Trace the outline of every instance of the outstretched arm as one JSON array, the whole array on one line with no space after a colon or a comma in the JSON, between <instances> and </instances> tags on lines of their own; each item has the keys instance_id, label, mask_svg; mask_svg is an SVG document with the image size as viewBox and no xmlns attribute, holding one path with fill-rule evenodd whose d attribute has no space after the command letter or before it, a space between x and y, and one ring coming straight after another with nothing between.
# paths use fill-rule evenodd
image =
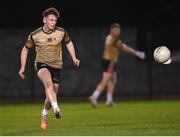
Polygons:
<instances>
[{"instance_id":1,"label":"outstretched arm","mask_svg":"<svg viewBox=\"0 0 180 137\"><path fill-rule=\"evenodd\" d=\"M74 66L75 64L78 68L80 63L79 59L77 59L75 52L74 46L71 40L67 45L66 45L69 52L71 56L74 63Z\"/></svg>"},{"instance_id":2,"label":"outstretched arm","mask_svg":"<svg viewBox=\"0 0 180 137\"><path fill-rule=\"evenodd\" d=\"M25 46L22 48L21 55L21 60L20 58L21 62L21 67L19 71L19 75L21 79L25 79L24 70L25 72L26 63L28 51L28 50Z\"/></svg>"},{"instance_id":3,"label":"outstretched arm","mask_svg":"<svg viewBox=\"0 0 180 137\"><path fill-rule=\"evenodd\" d=\"M145 58L145 53L141 51L139 51L127 46L127 45L123 43L123 45L121 49L125 52L129 54L131 54L138 57L138 58L143 59Z\"/></svg>"}]
</instances>

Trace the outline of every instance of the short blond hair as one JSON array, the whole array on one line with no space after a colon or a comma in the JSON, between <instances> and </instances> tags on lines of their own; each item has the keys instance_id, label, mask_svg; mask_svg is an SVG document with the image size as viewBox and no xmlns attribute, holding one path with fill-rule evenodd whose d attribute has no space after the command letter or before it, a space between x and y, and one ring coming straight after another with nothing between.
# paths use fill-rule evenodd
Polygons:
<instances>
[{"instance_id":1,"label":"short blond hair","mask_svg":"<svg viewBox=\"0 0 180 137\"><path fill-rule=\"evenodd\" d=\"M51 14L55 15L58 19L59 17L59 13L57 9L53 7L52 7L50 8L49 8L43 11L42 16L45 17L46 17Z\"/></svg>"}]
</instances>

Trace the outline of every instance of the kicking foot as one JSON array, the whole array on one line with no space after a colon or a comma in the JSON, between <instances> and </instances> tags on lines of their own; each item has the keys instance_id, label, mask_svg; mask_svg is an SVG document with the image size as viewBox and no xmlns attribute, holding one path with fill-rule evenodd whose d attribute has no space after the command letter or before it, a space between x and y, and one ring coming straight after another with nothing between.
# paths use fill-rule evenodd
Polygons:
<instances>
[{"instance_id":1,"label":"kicking foot","mask_svg":"<svg viewBox=\"0 0 180 137\"><path fill-rule=\"evenodd\" d=\"M57 119L61 118L61 113L59 108L55 108L57 109L54 109L54 114Z\"/></svg>"},{"instance_id":2,"label":"kicking foot","mask_svg":"<svg viewBox=\"0 0 180 137\"><path fill-rule=\"evenodd\" d=\"M97 100L92 96L90 96L89 99L93 107L96 108L97 106Z\"/></svg>"}]
</instances>

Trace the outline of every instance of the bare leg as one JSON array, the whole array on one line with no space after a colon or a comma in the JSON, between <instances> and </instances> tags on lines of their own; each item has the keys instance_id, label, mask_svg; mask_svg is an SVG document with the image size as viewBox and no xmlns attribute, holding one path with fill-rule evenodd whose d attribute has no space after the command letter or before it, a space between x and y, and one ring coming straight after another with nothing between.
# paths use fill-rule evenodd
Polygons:
<instances>
[{"instance_id":1,"label":"bare leg","mask_svg":"<svg viewBox=\"0 0 180 137\"><path fill-rule=\"evenodd\" d=\"M41 123L41 127L42 129L46 129L48 126L48 117L47 119L49 109L51 108L51 104L49 100L46 98L44 104L44 109L42 111ZM56 94L57 96L59 89L59 84L53 84L54 91Z\"/></svg>"},{"instance_id":2,"label":"bare leg","mask_svg":"<svg viewBox=\"0 0 180 137\"><path fill-rule=\"evenodd\" d=\"M107 95L106 104L108 105L112 105L113 103L113 96L114 90L117 80L117 76L116 72L114 72L112 77L110 81L108 82L107 91L108 89Z\"/></svg>"},{"instance_id":3,"label":"bare leg","mask_svg":"<svg viewBox=\"0 0 180 137\"><path fill-rule=\"evenodd\" d=\"M44 107L47 111L48 110L51 108L51 104L49 100L46 98L44 103ZM59 84L53 84L53 88L56 95L57 96L59 89Z\"/></svg>"},{"instance_id":4,"label":"bare leg","mask_svg":"<svg viewBox=\"0 0 180 137\"><path fill-rule=\"evenodd\" d=\"M51 103L51 107L52 106L56 117L59 118L60 118L60 114L59 116L60 110L57 104L57 99L56 94L54 90L54 85L52 81L51 75L48 69L47 68L43 68L38 71L38 76L39 78L42 82L45 88L46 96L46 101L44 102L49 102L48 101ZM47 107L49 106L48 103L47 103Z\"/></svg>"},{"instance_id":5,"label":"bare leg","mask_svg":"<svg viewBox=\"0 0 180 137\"><path fill-rule=\"evenodd\" d=\"M107 85L107 84L111 78L112 76L113 75L107 72L104 72L103 75L102 79L98 85L96 89L97 90L100 92L103 92Z\"/></svg>"},{"instance_id":6,"label":"bare leg","mask_svg":"<svg viewBox=\"0 0 180 137\"><path fill-rule=\"evenodd\" d=\"M99 97L102 92L103 92L107 85L112 76L112 74L107 72L104 72L103 75L102 79L98 85L96 89L93 93L92 96L89 97L90 100L93 106L96 107L98 97Z\"/></svg>"},{"instance_id":7,"label":"bare leg","mask_svg":"<svg viewBox=\"0 0 180 137\"><path fill-rule=\"evenodd\" d=\"M47 111L48 110L51 108L51 104L49 100L47 99L49 98L46 98L44 103L44 107ZM59 84L53 84L53 88L56 95L57 96L59 89Z\"/></svg>"},{"instance_id":8,"label":"bare leg","mask_svg":"<svg viewBox=\"0 0 180 137\"><path fill-rule=\"evenodd\" d=\"M49 103L57 102L56 95L53 88L53 83L51 77L51 75L48 69L44 68L40 69L38 72L38 76L39 78L42 82L45 88L46 96L46 98L51 102Z\"/></svg>"},{"instance_id":9,"label":"bare leg","mask_svg":"<svg viewBox=\"0 0 180 137\"><path fill-rule=\"evenodd\" d=\"M54 91L56 94L57 95L59 91L59 84L54 83L53 85Z\"/></svg>"}]
</instances>

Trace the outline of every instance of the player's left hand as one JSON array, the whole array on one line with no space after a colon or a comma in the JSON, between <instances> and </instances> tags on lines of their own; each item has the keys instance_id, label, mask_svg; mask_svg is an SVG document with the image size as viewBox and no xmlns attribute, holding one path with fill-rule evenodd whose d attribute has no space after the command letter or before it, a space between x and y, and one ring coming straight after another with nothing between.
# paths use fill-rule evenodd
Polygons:
<instances>
[{"instance_id":1,"label":"player's left hand","mask_svg":"<svg viewBox=\"0 0 180 137\"><path fill-rule=\"evenodd\" d=\"M74 65L78 67L79 67L80 63L80 60L76 58L73 58Z\"/></svg>"},{"instance_id":2,"label":"player's left hand","mask_svg":"<svg viewBox=\"0 0 180 137\"><path fill-rule=\"evenodd\" d=\"M137 51L136 52L136 56L142 60L145 59L146 55L145 56L145 52Z\"/></svg>"}]
</instances>

